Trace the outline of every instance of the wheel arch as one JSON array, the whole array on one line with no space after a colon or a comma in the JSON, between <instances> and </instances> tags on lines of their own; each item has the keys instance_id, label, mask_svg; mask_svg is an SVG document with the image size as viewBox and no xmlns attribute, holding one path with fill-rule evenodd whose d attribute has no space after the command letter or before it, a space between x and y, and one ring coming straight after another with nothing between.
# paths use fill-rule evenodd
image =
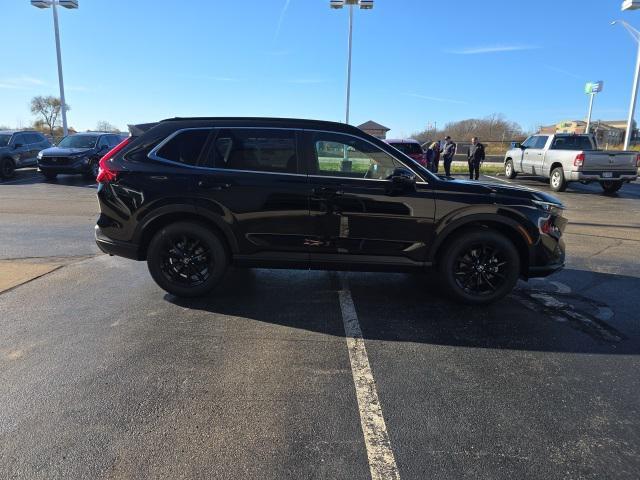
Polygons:
<instances>
[{"instance_id":1,"label":"wheel arch","mask_svg":"<svg viewBox=\"0 0 640 480\"><path fill-rule=\"evenodd\" d=\"M238 253L238 246L234 236L230 230L221 219L217 221L214 218L205 216L200 214L195 210L165 212L147 221L140 230L139 234L138 249L138 258L142 260L146 259L148 247L154 235L161 229L170 224L180 222L192 222L199 223L204 225L218 235L222 241L225 248L230 256L234 253Z\"/></svg>"},{"instance_id":2,"label":"wheel arch","mask_svg":"<svg viewBox=\"0 0 640 480\"><path fill-rule=\"evenodd\" d=\"M438 236L438 238L430 250L429 255L429 260L433 265L437 265L439 259L444 251L454 238L467 232L483 229L493 230L503 235L512 241L518 252L520 259L520 274L524 275L528 270L530 262L530 247L533 243L532 236L523 225L512 219L505 217L493 215L473 215L459 220L446 227Z\"/></svg>"}]
</instances>

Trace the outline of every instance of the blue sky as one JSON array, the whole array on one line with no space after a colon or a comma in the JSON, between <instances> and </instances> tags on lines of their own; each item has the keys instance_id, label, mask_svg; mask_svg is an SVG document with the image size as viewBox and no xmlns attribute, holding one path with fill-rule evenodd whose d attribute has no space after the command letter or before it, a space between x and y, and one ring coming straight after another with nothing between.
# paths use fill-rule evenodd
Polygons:
<instances>
[{"instance_id":1,"label":"blue sky","mask_svg":"<svg viewBox=\"0 0 640 480\"><path fill-rule=\"evenodd\" d=\"M343 120L348 11L329 9L328 0L163 1L139 0L80 0L79 10L60 10L63 61L70 125L82 130L93 128L100 119L121 126L179 115L280 116ZM584 118L588 104L582 88L587 80L605 80L604 92L595 99L594 118L621 119L626 117L637 47L621 26L609 26L610 21L621 17L640 28L640 12L620 12L620 0L538 0L534 2L495 0L376 0L373 11L355 11L351 123L356 124L372 119L391 127L393 136L406 136L431 124L501 113L528 129L570 118ZM27 127L34 118L27 109L32 95L58 93L51 11L32 8L27 0L4 0L2 8L4 45L0 70L0 125Z\"/></svg>"}]
</instances>

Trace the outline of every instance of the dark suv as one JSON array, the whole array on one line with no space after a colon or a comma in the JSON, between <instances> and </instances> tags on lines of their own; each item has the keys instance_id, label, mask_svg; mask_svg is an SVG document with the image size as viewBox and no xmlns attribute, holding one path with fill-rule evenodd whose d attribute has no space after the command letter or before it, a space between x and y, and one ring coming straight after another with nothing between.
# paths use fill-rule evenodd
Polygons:
<instances>
[{"instance_id":1,"label":"dark suv","mask_svg":"<svg viewBox=\"0 0 640 480\"><path fill-rule=\"evenodd\" d=\"M122 137L117 134L102 132L86 132L66 136L55 146L42 151L38 155L38 169L48 179L54 179L59 174L82 174L88 178L95 178L98 173L98 164L101 157L122 141Z\"/></svg>"},{"instance_id":2,"label":"dark suv","mask_svg":"<svg viewBox=\"0 0 640 480\"><path fill-rule=\"evenodd\" d=\"M133 134L100 160L98 196L101 212L96 225L96 243L106 253L147 261L151 275L162 288L175 295L188 297L208 294L219 282L228 266L341 270L438 272L446 289L456 298L468 303L489 303L511 292L518 278L546 276L564 266L564 245L561 235L566 223L559 200L548 194L510 186L440 179L394 148L352 126L325 121L253 118L177 118L130 128Z\"/></svg>"},{"instance_id":3,"label":"dark suv","mask_svg":"<svg viewBox=\"0 0 640 480\"><path fill-rule=\"evenodd\" d=\"M37 156L40 151L51 146L50 142L42 133L35 131L0 131L0 178L5 179L13 177L17 168L30 167L36 166Z\"/></svg>"}]
</instances>

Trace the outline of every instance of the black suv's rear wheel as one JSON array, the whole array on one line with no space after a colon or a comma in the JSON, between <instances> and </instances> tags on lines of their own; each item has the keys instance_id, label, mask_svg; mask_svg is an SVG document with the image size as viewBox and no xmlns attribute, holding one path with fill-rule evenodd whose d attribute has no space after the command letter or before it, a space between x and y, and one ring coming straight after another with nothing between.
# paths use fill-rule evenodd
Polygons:
<instances>
[{"instance_id":1,"label":"black suv's rear wheel","mask_svg":"<svg viewBox=\"0 0 640 480\"><path fill-rule=\"evenodd\" d=\"M158 285L166 291L174 295L182 297L195 297L205 295L215 288L221 279L226 269L228 262L228 257L224 245L217 235L203 225L193 222L178 222L165 227L155 234L149 245L147 256L147 262L150 273Z\"/></svg>"},{"instance_id":2,"label":"black suv's rear wheel","mask_svg":"<svg viewBox=\"0 0 640 480\"><path fill-rule=\"evenodd\" d=\"M15 174L15 166L14 161L10 158L2 158L0 161L0 178L8 179L13 177Z\"/></svg>"},{"instance_id":3,"label":"black suv's rear wheel","mask_svg":"<svg viewBox=\"0 0 640 480\"><path fill-rule=\"evenodd\" d=\"M457 236L446 249L439 263L441 277L449 293L456 299L468 304L485 304L493 302L503 297L512 291L518 279L520 272L520 260L517 250L510 240L497 232L490 230L475 230Z\"/></svg>"}]
</instances>

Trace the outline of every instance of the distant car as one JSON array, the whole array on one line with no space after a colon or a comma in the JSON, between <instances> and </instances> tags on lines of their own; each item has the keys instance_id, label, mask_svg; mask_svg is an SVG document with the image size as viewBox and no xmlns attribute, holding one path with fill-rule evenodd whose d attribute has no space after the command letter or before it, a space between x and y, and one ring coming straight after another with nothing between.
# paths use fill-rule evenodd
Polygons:
<instances>
[{"instance_id":1,"label":"distant car","mask_svg":"<svg viewBox=\"0 0 640 480\"><path fill-rule=\"evenodd\" d=\"M515 144L514 148L506 152L504 162L506 178L514 179L519 173L538 176L549 179L551 190L559 192L565 191L569 182L576 181L584 183L599 182L604 192L610 194L617 192L624 183L633 182L638 178L638 167L640 167L640 155L632 151L606 151L598 150L596 141L591 134L537 134L529 137L521 144Z\"/></svg>"},{"instance_id":2,"label":"distant car","mask_svg":"<svg viewBox=\"0 0 640 480\"><path fill-rule=\"evenodd\" d=\"M13 177L17 168L36 166L38 152L51 146L51 144L44 135L36 131L0 131L0 178L4 179Z\"/></svg>"},{"instance_id":3,"label":"distant car","mask_svg":"<svg viewBox=\"0 0 640 480\"><path fill-rule=\"evenodd\" d=\"M413 139L392 139L384 141L387 143L419 163L420 165L425 166L427 162L426 161L426 156L419 142Z\"/></svg>"},{"instance_id":4,"label":"distant car","mask_svg":"<svg viewBox=\"0 0 640 480\"><path fill-rule=\"evenodd\" d=\"M37 157L38 170L48 179L54 179L59 174L82 174L89 179L97 176L99 167L98 163L101 157L123 140L121 135L103 132L87 132L65 136L58 145L41 151Z\"/></svg>"}]
</instances>

